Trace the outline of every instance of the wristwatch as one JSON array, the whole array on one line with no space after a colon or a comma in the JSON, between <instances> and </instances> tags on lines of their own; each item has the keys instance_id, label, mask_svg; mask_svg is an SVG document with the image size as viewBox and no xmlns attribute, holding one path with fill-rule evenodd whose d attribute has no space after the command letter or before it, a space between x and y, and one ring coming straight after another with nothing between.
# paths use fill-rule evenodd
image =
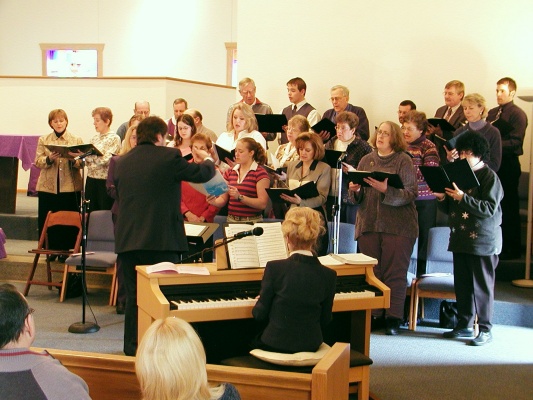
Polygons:
<instances>
[{"instance_id":1,"label":"wristwatch","mask_svg":"<svg viewBox=\"0 0 533 400\"><path fill-rule=\"evenodd\" d=\"M238 201L241 202L243 199L244 197L241 193L238 197Z\"/></svg>"}]
</instances>

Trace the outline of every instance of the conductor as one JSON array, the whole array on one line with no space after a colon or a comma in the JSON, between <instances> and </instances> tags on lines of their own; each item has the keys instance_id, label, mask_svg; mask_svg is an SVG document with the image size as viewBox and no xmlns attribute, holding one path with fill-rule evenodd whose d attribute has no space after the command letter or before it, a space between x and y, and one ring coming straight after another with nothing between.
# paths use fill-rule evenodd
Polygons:
<instances>
[{"instance_id":1,"label":"conductor","mask_svg":"<svg viewBox=\"0 0 533 400\"><path fill-rule=\"evenodd\" d=\"M138 265L158 263L163 261L178 262L182 253L188 250L181 208L181 181L206 182L214 176L215 170L213 160L206 152L203 163L188 163L177 149L165 147L166 124L160 117L149 117L141 121L137 129L137 137L138 145L127 154L119 158L116 163L113 178L116 188L120 212L117 219L115 237L115 250L123 267L126 298L124 340L124 354L135 356L137 346L137 277L135 267Z\"/></svg>"}]
</instances>

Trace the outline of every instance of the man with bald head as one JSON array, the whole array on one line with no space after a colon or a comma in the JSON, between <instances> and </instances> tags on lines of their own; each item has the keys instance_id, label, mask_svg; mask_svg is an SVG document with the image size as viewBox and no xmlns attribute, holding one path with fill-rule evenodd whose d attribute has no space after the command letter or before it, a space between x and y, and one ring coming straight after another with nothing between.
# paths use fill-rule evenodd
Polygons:
<instances>
[{"instance_id":1,"label":"man with bald head","mask_svg":"<svg viewBox=\"0 0 533 400\"><path fill-rule=\"evenodd\" d=\"M369 136L369 122L365 111L362 107L355 106L349 103L349 90L347 87L340 85L336 85L331 88L330 94L330 98L333 108L326 111L321 119L330 119L335 125L337 114L343 111L351 112L357 115L359 119L359 123L356 130L356 134L363 140L368 140Z\"/></svg>"},{"instance_id":2,"label":"man with bald head","mask_svg":"<svg viewBox=\"0 0 533 400\"><path fill-rule=\"evenodd\" d=\"M188 109L183 113L189 115L193 117L196 129L196 133L201 133L206 135L211 139L213 143L215 143L218 137L217 136L213 130L209 129L203 125L203 117L201 113L197 110L195 109Z\"/></svg>"},{"instance_id":3,"label":"man with bald head","mask_svg":"<svg viewBox=\"0 0 533 400\"><path fill-rule=\"evenodd\" d=\"M135 102L133 111L135 116L136 115L140 116L144 119L150 115L150 102L142 100L144 101L139 101ZM120 138L122 142L124 140L125 134L128 128L129 120L120 125L116 132L116 133Z\"/></svg>"},{"instance_id":4,"label":"man with bald head","mask_svg":"<svg viewBox=\"0 0 533 400\"><path fill-rule=\"evenodd\" d=\"M167 120L167 134L165 138L168 141L173 141L176 130L176 119L183 115L188 108L188 104L186 100L182 98L176 98L173 103L173 116Z\"/></svg>"}]
</instances>

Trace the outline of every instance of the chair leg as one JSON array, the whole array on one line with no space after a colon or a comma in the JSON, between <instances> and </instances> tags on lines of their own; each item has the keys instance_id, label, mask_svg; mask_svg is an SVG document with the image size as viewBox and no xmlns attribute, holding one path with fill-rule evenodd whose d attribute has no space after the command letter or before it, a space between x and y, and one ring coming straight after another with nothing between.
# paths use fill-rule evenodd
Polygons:
<instances>
[{"instance_id":1,"label":"chair leg","mask_svg":"<svg viewBox=\"0 0 533 400\"><path fill-rule=\"evenodd\" d=\"M412 321L411 327L412 325L412 331L416 331L418 315L418 311L419 299L418 292L416 286L414 288L414 293L412 293L413 298L414 296L414 301L412 311Z\"/></svg>"},{"instance_id":2,"label":"chair leg","mask_svg":"<svg viewBox=\"0 0 533 400\"><path fill-rule=\"evenodd\" d=\"M33 262L32 268L28 277L24 291L24 296L26 296L28 295L31 284L32 279L33 280L40 255L41 254L36 254Z\"/></svg>"},{"instance_id":3,"label":"chair leg","mask_svg":"<svg viewBox=\"0 0 533 400\"><path fill-rule=\"evenodd\" d=\"M52 275L50 261L50 255L47 255L46 258L46 263L47 281L51 283L52 283ZM50 290L52 290L52 286L48 286L49 291Z\"/></svg>"},{"instance_id":4,"label":"chair leg","mask_svg":"<svg viewBox=\"0 0 533 400\"><path fill-rule=\"evenodd\" d=\"M65 264L65 266L63 276L63 282L60 291L60 302L63 302L65 298L66 294L67 283L68 277L68 270L69 266Z\"/></svg>"},{"instance_id":5,"label":"chair leg","mask_svg":"<svg viewBox=\"0 0 533 400\"><path fill-rule=\"evenodd\" d=\"M115 306L116 304L117 290L118 292L117 286L117 282L116 265L114 268L114 272L112 275L111 288L110 292L109 305L111 306Z\"/></svg>"}]
</instances>

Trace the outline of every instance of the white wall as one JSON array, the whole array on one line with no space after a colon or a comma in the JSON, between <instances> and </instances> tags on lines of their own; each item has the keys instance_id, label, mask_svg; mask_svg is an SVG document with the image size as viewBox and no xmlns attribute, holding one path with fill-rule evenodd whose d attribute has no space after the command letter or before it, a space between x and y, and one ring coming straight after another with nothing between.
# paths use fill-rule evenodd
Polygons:
<instances>
[{"instance_id":1,"label":"white wall","mask_svg":"<svg viewBox=\"0 0 533 400\"><path fill-rule=\"evenodd\" d=\"M272 0L267 2L241 1L238 7L238 23L239 77L251 76L258 87L257 96L277 110L287 105L286 82L297 75L305 79L308 87L307 99L322 113L331 106L329 102L329 88L336 84L344 84L351 89L351 103L365 108L372 127L384 120L397 120L396 109L401 100L412 99L419 109L432 116L437 108L443 104L442 94L445 83L457 78L465 83L467 93L478 92L486 98L490 108L496 106L495 81L508 74L518 82L518 94L533 93L533 2L529 0L516 0L505 2L494 0L447 1L415 0L393 1L331 0L327 2L305 0ZM531 120L532 105L517 99L517 104L523 108ZM528 153L532 121L530 122L524 148ZM523 168L528 169L529 156L522 158Z\"/></svg>"},{"instance_id":2,"label":"white wall","mask_svg":"<svg viewBox=\"0 0 533 400\"><path fill-rule=\"evenodd\" d=\"M87 0L83 1L63 0L0 0L0 75L41 76L41 51L38 43L104 43L104 76L166 76L221 84L225 84L226 74L226 52L224 43L235 40L235 0L200 0L196 1L176 0Z\"/></svg>"}]
</instances>

